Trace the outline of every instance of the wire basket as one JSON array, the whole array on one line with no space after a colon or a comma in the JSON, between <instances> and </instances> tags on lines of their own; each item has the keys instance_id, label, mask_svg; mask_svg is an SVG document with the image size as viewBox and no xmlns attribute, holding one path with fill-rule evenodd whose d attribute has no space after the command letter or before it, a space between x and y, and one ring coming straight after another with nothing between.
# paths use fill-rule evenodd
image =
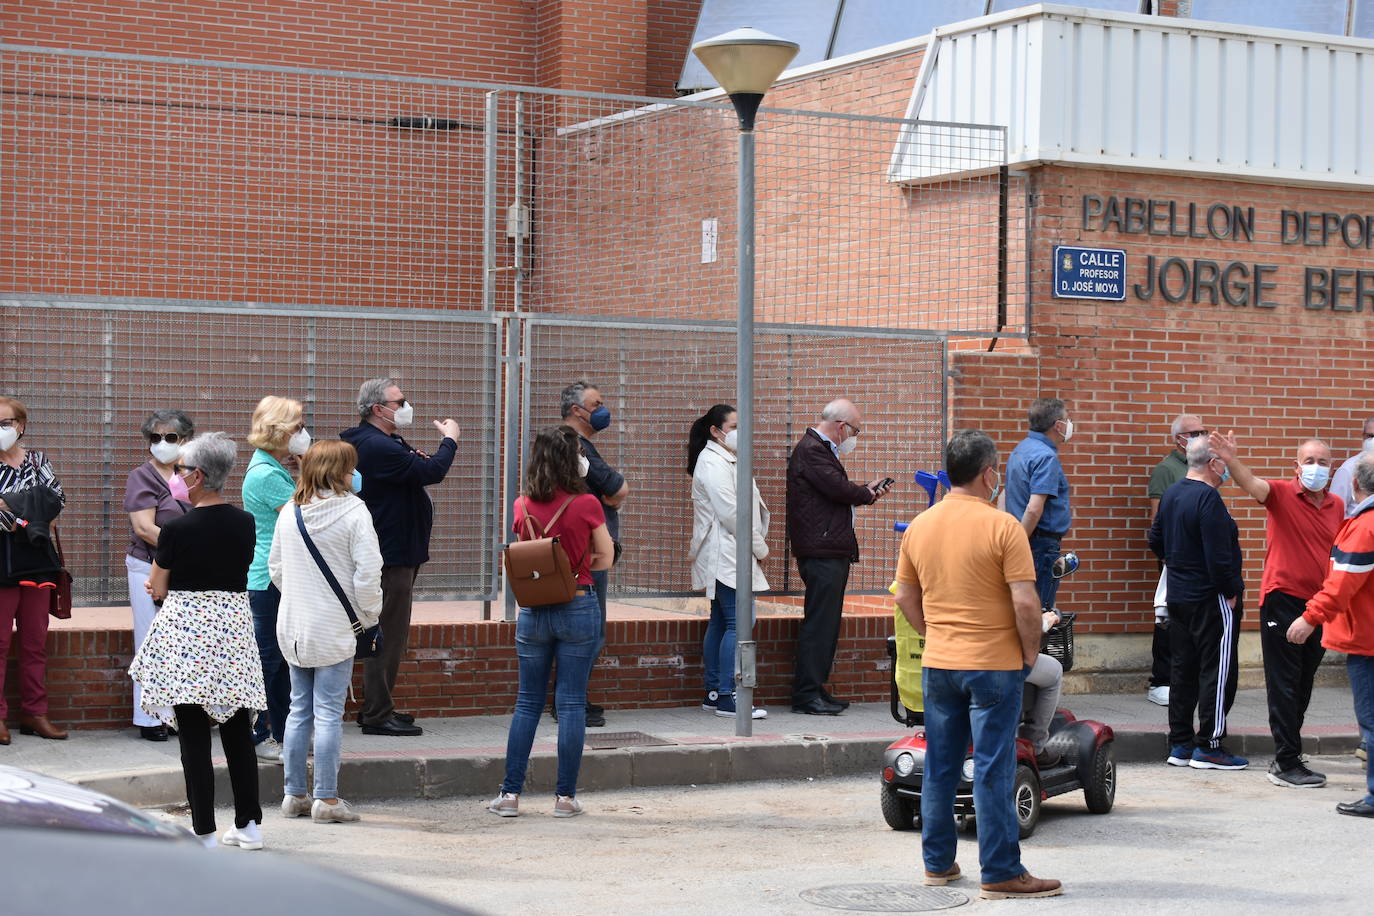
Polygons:
<instances>
[{"instance_id":1,"label":"wire basket","mask_svg":"<svg viewBox=\"0 0 1374 916\"><path fill-rule=\"evenodd\" d=\"M1075 614L1064 614L1061 622L1052 627L1044 636L1042 640L1042 652L1060 662L1064 672L1070 671L1074 661L1074 643L1073 630Z\"/></svg>"}]
</instances>

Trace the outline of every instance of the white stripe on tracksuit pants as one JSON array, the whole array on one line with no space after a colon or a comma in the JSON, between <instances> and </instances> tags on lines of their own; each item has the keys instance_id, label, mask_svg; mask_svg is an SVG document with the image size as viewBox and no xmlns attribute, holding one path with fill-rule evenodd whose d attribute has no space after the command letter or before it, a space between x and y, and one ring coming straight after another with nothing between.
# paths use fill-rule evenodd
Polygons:
<instances>
[{"instance_id":1,"label":"white stripe on tracksuit pants","mask_svg":"<svg viewBox=\"0 0 1374 916\"><path fill-rule=\"evenodd\" d=\"M1201 601L1168 602L1172 659L1169 716L1171 747L1184 746L1219 747L1226 735L1226 720L1236 692L1238 627L1242 609L1241 598L1231 609L1223 596L1215 595Z\"/></svg>"}]
</instances>

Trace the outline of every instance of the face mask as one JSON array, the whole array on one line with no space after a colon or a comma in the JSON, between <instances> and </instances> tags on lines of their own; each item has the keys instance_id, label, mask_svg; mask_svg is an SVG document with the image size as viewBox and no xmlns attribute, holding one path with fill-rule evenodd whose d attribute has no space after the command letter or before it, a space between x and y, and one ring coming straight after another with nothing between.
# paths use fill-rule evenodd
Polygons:
<instances>
[{"instance_id":1,"label":"face mask","mask_svg":"<svg viewBox=\"0 0 1374 916\"><path fill-rule=\"evenodd\" d=\"M1231 476L1228 468L1224 466L1222 471L1220 475L1220 480L1219 485L1224 484L1229 480Z\"/></svg>"},{"instance_id":2,"label":"face mask","mask_svg":"<svg viewBox=\"0 0 1374 916\"><path fill-rule=\"evenodd\" d=\"M585 478L589 472L590 466L589 459L584 455L578 455L578 473L579 477Z\"/></svg>"},{"instance_id":3,"label":"face mask","mask_svg":"<svg viewBox=\"0 0 1374 916\"><path fill-rule=\"evenodd\" d=\"M355 469L352 475L351 484L352 492L356 494L361 492L363 482L362 477L359 471Z\"/></svg>"},{"instance_id":4,"label":"face mask","mask_svg":"<svg viewBox=\"0 0 1374 916\"><path fill-rule=\"evenodd\" d=\"M733 429L725 434L723 445L730 451L735 452L738 450L738 429Z\"/></svg>"},{"instance_id":5,"label":"face mask","mask_svg":"<svg viewBox=\"0 0 1374 916\"><path fill-rule=\"evenodd\" d=\"M837 446L838 451L841 456L846 456L852 453L858 445L856 438L850 437Z\"/></svg>"},{"instance_id":6,"label":"face mask","mask_svg":"<svg viewBox=\"0 0 1374 916\"><path fill-rule=\"evenodd\" d=\"M19 440L19 431L16 427L0 428L0 451L7 451Z\"/></svg>"},{"instance_id":7,"label":"face mask","mask_svg":"<svg viewBox=\"0 0 1374 916\"><path fill-rule=\"evenodd\" d=\"M298 456L304 454L310 447L312 440L310 433L303 428L292 435L288 441L287 448L289 454Z\"/></svg>"},{"instance_id":8,"label":"face mask","mask_svg":"<svg viewBox=\"0 0 1374 916\"><path fill-rule=\"evenodd\" d=\"M414 411L413 406L408 402L394 411L392 421L396 427L408 427L412 424Z\"/></svg>"},{"instance_id":9,"label":"face mask","mask_svg":"<svg viewBox=\"0 0 1374 916\"><path fill-rule=\"evenodd\" d=\"M989 498L989 502L995 505L1001 490L1001 482L999 477L998 484L993 487Z\"/></svg>"},{"instance_id":10,"label":"face mask","mask_svg":"<svg viewBox=\"0 0 1374 916\"><path fill-rule=\"evenodd\" d=\"M592 429L596 431L600 431L606 429L611 424L611 411L603 405L597 408L589 414L588 422Z\"/></svg>"},{"instance_id":11,"label":"face mask","mask_svg":"<svg viewBox=\"0 0 1374 916\"><path fill-rule=\"evenodd\" d=\"M1063 438L1065 442L1069 441L1073 436L1074 428L1073 421L1066 419L1062 422L1064 423Z\"/></svg>"},{"instance_id":12,"label":"face mask","mask_svg":"<svg viewBox=\"0 0 1374 916\"><path fill-rule=\"evenodd\" d=\"M170 492L174 499L183 502L190 502L190 497L185 482L181 476L174 473L168 481L168 487Z\"/></svg>"},{"instance_id":13,"label":"face mask","mask_svg":"<svg viewBox=\"0 0 1374 916\"><path fill-rule=\"evenodd\" d=\"M1363 451L1367 452L1374 453L1374 436L1366 437L1363 441Z\"/></svg>"},{"instance_id":14,"label":"face mask","mask_svg":"<svg viewBox=\"0 0 1374 916\"><path fill-rule=\"evenodd\" d=\"M160 441L150 444L149 451L157 461L163 464L171 464L180 455L180 444L163 441Z\"/></svg>"},{"instance_id":15,"label":"face mask","mask_svg":"<svg viewBox=\"0 0 1374 916\"><path fill-rule=\"evenodd\" d=\"M1300 478L1302 486L1309 491L1319 491L1325 487L1330 476L1330 468L1313 464L1311 465L1303 465L1300 472Z\"/></svg>"}]
</instances>

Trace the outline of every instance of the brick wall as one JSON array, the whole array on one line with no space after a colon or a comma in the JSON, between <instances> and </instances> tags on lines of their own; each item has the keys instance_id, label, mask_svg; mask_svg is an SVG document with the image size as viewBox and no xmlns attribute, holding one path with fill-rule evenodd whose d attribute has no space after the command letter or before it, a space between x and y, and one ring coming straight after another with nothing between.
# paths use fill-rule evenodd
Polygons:
<instances>
[{"instance_id":1,"label":"brick wall","mask_svg":"<svg viewBox=\"0 0 1374 916\"><path fill-rule=\"evenodd\" d=\"M514 649L514 623L485 622L447 625L418 625L412 628L410 657L402 664L395 696L399 707L425 718L445 716L506 715L512 710L518 686L518 664ZM702 687L701 645L707 621L687 619L608 622L608 644L594 672L589 689L592 699L612 709L687 706L700 702ZM66 726L80 728L117 728L129 725L130 683L126 671L132 655L131 630L71 630L52 630L48 640L48 683L51 719ZM845 616L832 681L836 694L859 702L887 700L891 672L885 644L892 627L890 613ZM756 624L759 659L756 704L782 708L789 704L798 617L762 617ZM4 682L12 723L18 719L17 665L11 658ZM361 665L355 666L354 693L362 697ZM350 703L347 713L351 718L357 706Z\"/></svg>"}]
</instances>

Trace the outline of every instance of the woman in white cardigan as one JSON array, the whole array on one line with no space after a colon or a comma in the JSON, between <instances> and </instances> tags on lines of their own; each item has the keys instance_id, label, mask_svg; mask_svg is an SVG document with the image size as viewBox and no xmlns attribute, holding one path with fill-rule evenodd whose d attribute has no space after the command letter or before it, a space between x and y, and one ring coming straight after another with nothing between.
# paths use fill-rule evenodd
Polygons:
<instances>
[{"instance_id":1,"label":"woman in white cardigan","mask_svg":"<svg viewBox=\"0 0 1374 916\"><path fill-rule=\"evenodd\" d=\"M694 525L690 551L693 589L703 589L711 602L711 614L703 646L706 694L701 707L720 716L736 717L734 678L736 639L736 461L737 413L734 407L718 403L693 423L689 435L687 468L693 479ZM760 563L768 554L766 539L770 516L755 482L752 487L754 504L752 543L752 587L755 592L768 589ZM766 710L754 707L752 718L766 718Z\"/></svg>"},{"instance_id":2,"label":"woman in white cardigan","mask_svg":"<svg viewBox=\"0 0 1374 916\"><path fill-rule=\"evenodd\" d=\"M284 787L282 813L289 818L309 814L315 822L353 822L360 818L350 805L338 798L337 786L344 702L351 680L357 642L349 617L306 545L295 518L298 505L311 540L349 599L363 628L376 625L381 609L381 557L372 518L364 503L353 493L357 452L351 444L336 440L318 441L301 457L299 482L293 498L279 512L268 561L269 574L282 595L277 620L277 641L290 670L292 694L283 743ZM314 759L313 803L306 793L307 762L313 735Z\"/></svg>"}]
</instances>

